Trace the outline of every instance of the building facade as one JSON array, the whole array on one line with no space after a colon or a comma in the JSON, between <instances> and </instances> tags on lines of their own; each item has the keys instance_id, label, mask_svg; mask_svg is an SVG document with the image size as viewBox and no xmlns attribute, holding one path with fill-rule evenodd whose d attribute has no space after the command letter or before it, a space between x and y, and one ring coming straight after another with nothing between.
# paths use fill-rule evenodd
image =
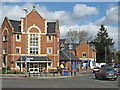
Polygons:
<instances>
[{"instance_id":1,"label":"building facade","mask_svg":"<svg viewBox=\"0 0 120 90\"><path fill-rule=\"evenodd\" d=\"M26 67L27 69L32 68L38 68L42 70L43 68L46 69L55 68L59 66L59 23L57 19L56 22L49 22L45 19L33 8L33 10L25 17L20 19L22 20L19 21L15 20L11 20L6 17L5 18L2 25L0 32L0 36L2 36L2 39L0 43L1 49L1 54L0 58L2 58L3 66L8 66L12 69L23 71L24 71Z\"/></svg>"},{"instance_id":2,"label":"building facade","mask_svg":"<svg viewBox=\"0 0 120 90\"><path fill-rule=\"evenodd\" d=\"M65 48L63 49L72 53L78 58L79 58L79 62L78 65L80 66L78 66L81 70L83 67L83 69L87 67L85 66L92 68L95 66L96 66L96 52L93 46L91 46L85 42L79 43L74 43L70 44L66 43L64 39L62 39L60 40L61 44L61 47Z\"/></svg>"}]
</instances>

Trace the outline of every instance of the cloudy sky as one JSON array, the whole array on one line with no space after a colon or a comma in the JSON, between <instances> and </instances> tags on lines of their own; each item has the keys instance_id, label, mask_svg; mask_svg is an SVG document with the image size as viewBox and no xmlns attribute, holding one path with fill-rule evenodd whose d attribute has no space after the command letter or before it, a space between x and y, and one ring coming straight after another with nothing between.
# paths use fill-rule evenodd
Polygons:
<instances>
[{"instance_id":1,"label":"cloudy sky","mask_svg":"<svg viewBox=\"0 0 120 90\"><path fill-rule=\"evenodd\" d=\"M1 7L0 16L0 24L0 26L5 16L8 16L9 20L10 19L20 20L20 18L25 16L25 12L21 9L26 8L29 12L32 10L32 6L35 6L37 11L38 11L43 18L48 19L48 21L54 21L57 19L59 20L60 24L60 36L61 38L65 38L66 32L70 30L70 29L77 30L84 30L91 34L94 37L98 31L101 24L105 25L105 26L108 30L109 35L114 39L115 43L115 47L118 48L118 11L118 3L116 2L79 2L44 2L46 3L40 2L3 2Z\"/></svg>"}]
</instances>

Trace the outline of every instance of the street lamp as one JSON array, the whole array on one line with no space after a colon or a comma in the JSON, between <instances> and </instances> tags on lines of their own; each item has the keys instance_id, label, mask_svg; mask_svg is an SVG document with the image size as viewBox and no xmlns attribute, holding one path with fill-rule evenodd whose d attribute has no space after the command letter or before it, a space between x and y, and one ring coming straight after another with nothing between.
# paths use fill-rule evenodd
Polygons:
<instances>
[{"instance_id":1,"label":"street lamp","mask_svg":"<svg viewBox=\"0 0 120 90\"><path fill-rule=\"evenodd\" d=\"M69 47L70 53L70 66L71 76L72 74L72 66L71 53L72 48L71 39L71 28L70 30L70 43Z\"/></svg>"},{"instance_id":2,"label":"street lamp","mask_svg":"<svg viewBox=\"0 0 120 90\"><path fill-rule=\"evenodd\" d=\"M27 77L27 40L26 42L26 51L25 58L26 56L25 65L25 72ZM27 14L28 12L26 8L23 8L24 12L25 10L26 16L26 41L27 39Z\"/></svg>"},{"instance_id":3,"label":"street lamp","mask_svg":"<svg viewBox=\"0 0 120 90\"><path fill-rule=\"evenodd\" d=\"M107 64L106 57L106 46L105 49L105 64Z\"/></svg>"},{"instance_id":4,"label":"street lamp","mask_svg":"<svg viewBox=\"0 0 120 90\"><path fill-rule=\"evenodd\" d=\"M70 61L71 67L70 65L71 76L72 74L72 64L71 55L71 51L73 46L70 42L69 48L70 52Z\"/></svg>"}]
</instances>

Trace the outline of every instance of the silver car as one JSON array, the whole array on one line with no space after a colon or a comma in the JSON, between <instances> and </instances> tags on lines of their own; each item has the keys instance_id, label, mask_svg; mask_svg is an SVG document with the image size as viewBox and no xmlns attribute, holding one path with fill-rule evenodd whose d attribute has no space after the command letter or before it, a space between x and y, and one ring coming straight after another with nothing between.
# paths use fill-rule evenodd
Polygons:
<instances>
[{"instance_id":1,"label":"silver car","mask_svg":"<svg viewBox=\"0 0 120 90\"><path fill-rule=\"evenodd\" d=\"M95 73L95 78L98 79L112 79L117 80L118 76L118 75L117 71L113 70L115 69L109 66L105 67L100 68L100 70L99 71Z\"/></svg>"}]
</instances>

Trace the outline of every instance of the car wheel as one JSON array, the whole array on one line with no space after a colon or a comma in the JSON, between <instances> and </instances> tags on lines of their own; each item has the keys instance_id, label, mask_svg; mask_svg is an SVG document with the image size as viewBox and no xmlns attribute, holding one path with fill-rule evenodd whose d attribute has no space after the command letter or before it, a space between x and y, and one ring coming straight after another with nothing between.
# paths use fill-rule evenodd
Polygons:
<instances>
[{"instance_id":1,"label":"car wheel","mask_svg":"<svg viewBox=\"0 0 120 90\"><path fill-rule=\"evenodd\" d=\"M117 78L114 78L114 80L117 80Z\"/></svg>"},{"instance_id":2,"label":"car wheel","mask_svg":"<svg viewBox=\"0 0 120 90\"><path fill-rule=\"evenodd\" d=\"M98 79L96 75L95 74L95 79Z\"/></svg>"}]
</instances>

